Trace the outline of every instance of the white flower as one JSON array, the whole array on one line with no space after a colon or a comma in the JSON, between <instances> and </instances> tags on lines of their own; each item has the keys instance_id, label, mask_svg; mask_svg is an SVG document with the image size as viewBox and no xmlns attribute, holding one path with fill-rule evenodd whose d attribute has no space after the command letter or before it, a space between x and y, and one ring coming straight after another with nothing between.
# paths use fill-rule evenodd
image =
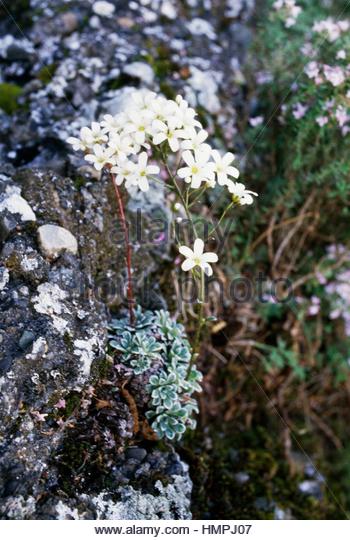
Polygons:
<instances>
[{"instance_id":1,"label":"white flower","mask_svg":"<svg viewBox=\"0 0 350 540\"><path fill-rule=\"evenodd\" d=\"M84 152L88 150L93 146L94 142L93 137L91 136L89 128L85 127L83 127L80 131L80 138L73 137L69 137L66 142L70 144L74 147L72 148L76 151L80 151L78 150L84 151Z\"/></svg>"},{"instance_id":2,"label":"white flower","mask_svg":"<svg viewBox=\"0 0 350 540\"><path fill-rule=\"evenodd\" d=\"M152 129L153 129L157 132L153 137L153 143L157 145L167 140L170 147L173 152L177 152L179 150L180 146L179 138L184 138L185 134L183 130L177 129L177 122L175 118L170 118L167 123L167 124L159 120L155 120L152 125Z\"/></svg>"},{"instance_id":3,"label":"white flower","mask_svg":"<svg viewBox=\"0 0 350 540\"><path fill-rule=\"evenodd\" d=\"M170 119L175 117L177 108L176 103L172 100L168 100L161 96L157 97L157 98L150 102L148 111L149 110L154 120L159 120L166 123Z\"/></svg>"},{"instance_id":4,"label":"white flower","mask_svg":"<svg viewBox=\"0 0 350 540\"><path fill-rule=\"evenodd\" d=\"M217 150L212 150L212 156L215 162L215 167L214 169L217 175L217 180L219 185L225 185L230 182L228 176L231 176L235 178L239 178L239 170L231 165L231 164L235 158L233 154L229 152L222 156L220 154Z\"/></svg>"},{"instance_id":5,"label":"white flower","mask_svg":"<svg viewBox=\"0 0 350 540\"><path fill-rule=\"evenodd\" d=\"M93 153L85 155L85 160L92 163L96 170L100 171L106 164L110 164L115 165L115 153L113 148L105 148L98 144L94 144L93 149Z\"/></svg>"},{"instance_id":6,"label":"white flower","mask_svg":"<svg viewBox=\"0 0 350 540\"><path fill-rule=\"evenodd\" d=\"M178 121L178 127L186 130L191 130L196 127L201 128L201 124L198 120L194 119L197 114L194 109L189 107L188 102L182 98L179 94L176 98L177 109L176 112L176 117Z\"/></svg>"},{"instance_id":7,"label":"white flower","mask_svg":"<svg viewBox=\"0 0 350 540\"><path fill-rule=\"evenodd\" d=\"M142 152L138 157L138 162L135 164L133 164L132 182L139 187L141 191L147 191L149 188L148 175L158 174L160 170L158 166L152 165L147 165L148 156L146 152Z\"/></svg>"},{"instance_id":8,"label":"white flower","mask_svg":"<svg viewBox=\"0 0 350 540\"><path fill-rule=\"evenodd\" d=\"M140 111L144 112L149 110L154 102L158 99L156 93L148 90L140 90L131 94L131 98L133 102L135 111Z\"/></svg>"},{"instance_id":9,"label":"white flower","mask_svg":"<svg viewBox=\"0 0 350 540\"><path fill-rule=\"evenodd\" d=\"M84 128L87 134L88 132L93 139L95 144L99 144L107 141L107 137L105 133L102 130L100 123L96 122L92 122L91 126L91 130L90 128Z\"/></svg>"},{"instance_id":10,"label":"white flower","mask_svg":"<svg viewBox=\"0 0 350 540\"><path fill-rule=\"evenodd\" d=\"M133 138L137 144L141 145L145 143L146 139L146 135L151 133L151 119L150 115L140 111L133 110L128 113L129 118L129 122L125 125L125 133L129 133Z\"/></svg>"},{"instance_id":11,"label":"white flower","mask_svg":"<svg viewBox=\"0 0 350 540\"><path fill-rule=\"evenodd\" d=\"M251 205L254 201L252 195L257 196L259 195L252 191L246 189L244 183L236 183L232 181L228 183L228 187L229 191L233 196L232 198L234 203L241 205Z\"/></svg>"},{"instance_id":12,"label":"white flower","mask_svg":"<svg viewBox=\"0 0 350 540\"><path fill-rule=\"evenodd\" d=\"M109 114L105 115L104 115L103 119L100 124L103 129L103 133L117 132L121 129L120 115L113 116Z\"/></svg>"},{"instance_id":13,"label":"white flower","mask_svg":"<svg viewBox=\"0 0 350 540\"><path fill-rule=\"evenodd\" d=\"M80 138L70 137L67 140L68 143L72 145L74 150L78 151L79 150L86 151L91 149L94 144L99 144L107 141L107 136L102 132L100 124L96 122L92 122L91 128L87 127L82 127L80 131Z\"/></svg>"},{"instance_id":14,"label":"white flower","mask_svg":"<svg viewBox=\"0 0 350 540\"><path fill-rule=\"evenodd\" d=\"M203 152L195 151L194 154L190 151L187 150L183 153L182 158L188 166L178 169L178 175L180 178L184 178L186 183L190 183L192 188L198 188L202 182L212 181L215 177L214 170L214 165L212 162L208 162L210 157L210 152Z\"/></svg>"},{"instance_id":15,"label":"white flower","mask_svg":"<svg viewBox=\"0 0 350 540\"><path fill-rule=\"evenodd\" d=\"M187 135L188 139L182 142L181 146L185 150L190 150L197 151L210 152L210 148L209 144L203 142L208 138L208 132L204 130L197 131L193 128L187 130Z\"/></svg>"},{"instance_id":16,"label":"white flower","mask_svg":"<svg viewBox=\"0 0 350 540\"><path fill-rule=\"evenodd\" d=\"M346 51L343 49L342 49L337 52L336 57L338 59L346 59Z\"/></svg>"},{"instance_id":17,"label":"white flower","mask_svg":"<svg viewBox=\"0 0 350 540\"><path fill-rule=\"evenodd\" d=\"M109 142L109 147L113 149L115 154L119 157L125 157L130 154L134 153L134 149L133 144L131 137L127 135L123 136L115 132L111 134Z\"/></svg>"},{"instance_id":18,"label":"white flower","mask_svg":"<svg viewBox=\"0 0 350 540\"><path fill-rule=\"evenodd\" d=\"M115 177L115 181L117 185L121 185L125 179L125 187L128 189L131 185L135 184L133 176L135 173L135 163L126 158L117 158L116 165L111 168L111 172L116 175Z\"/></svg>"},{"instance_id":19,"label":"white flower","mask_svg":"<svg viewBox=\"0 0 350 540\"><path fill-rule=\"evenodd\" d=\"M206 275L210 276L214 273L209 263L215 263L218 261L218 257L215 253L211 252L203 253L204 249L204 241L198 238L194 241L194 246L193 250L188 247L184 245L179 247L179 252L186 258L181 267L183 271L188 271L192 269L197 266L201 268L205 273Z\"/></svg>"}]
</instances>

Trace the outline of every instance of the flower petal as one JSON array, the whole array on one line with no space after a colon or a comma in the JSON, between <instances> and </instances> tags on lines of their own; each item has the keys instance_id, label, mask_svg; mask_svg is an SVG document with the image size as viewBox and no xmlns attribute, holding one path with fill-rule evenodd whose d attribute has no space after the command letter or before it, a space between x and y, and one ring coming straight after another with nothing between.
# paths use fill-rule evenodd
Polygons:
<instances>
[{"instance_id":1,"label":"flower petal","mask_svg":"<svg viewBox=\"0 0 350 540\"><path fill-rule=\"evenodd\" d=\"M195 267L195 262L191 259L187 259L182 263L181 267L183 271L188 271Z\"/></svg>"},{"instance_id":2,"label":"flower petal","mask_svg":"<svg viewBox=\"0 0 350 540\"><path fill-rule=\"evenodd\" d=\"M205 262L209 263L214 263L218 262L218 257L216 253L212 252L207 252L202 255L202 260Z\"/></svg>"},{"instance_id":3,"label":"flower petal","mask_svg":"<svg viewBox=\"0 0 350 540\"><path fill-rule=\"evenodd\" d=\"M138 162L141 168L145 168L147 164L147 161L148 157L146 152L142 152L139 156Z\"/></svg>"},{"instance_id":4,"label":"flower petal","mask_svg":"<svg viewBox=\"0 0 350 540\"><path fill-rule=\"evenodd\" d=\"M200 256L203 254L204 244L203 240L199 238L197 238L194 243L194 247L193 251L195 256Z\"/></svg>"},{"instance_id":5,"label":"flower petal","mask_svg":"<svg viewBox=\"0 0 350 540\"><path fill-rule=\"evenodd\" d=\"M229 152L228 152L223 156L222 161L225 166L229 166L233 161L235 157L233 153Z\"/></svg>"},{"instance_id":6,"label":"flower petal","mask_svg":"<svg viewBox=\"0 0 350 540\"><path fill-rule=\"evenodd\" d=\"M154 165L149 165L146 170L147 174L158 174L160 170L158 166Z\"/></svg>"},{"instance_id":7,"label":"flower petal","mask_svg":"<svg viewBox=\"0 0 350 540\"><path fill-rule=\"evenodd\" d=\"M232 166L228 166L227 169L227 174L234 177L234 178L238 178L240 174L239 170L236 168Z\"/></svg>"},{"instance_id":8,"label":"flower petal","mask_svg":"<svg viewBox=\"0 0 350 540\"><path fill-rule=\"evenodd\" d=\"M157 145L160 144L166 140L166 134L162 132L160 132L153 136L153 144Z\"/></svg>"},{"instance_id":9,"label":"flower petal","mask_svg":"<svg viewBox=\"0 0 350 540\"><path fill-rule=\"evenodd\" d=\"M211 276L213 273L213 271L210 265L206 263L203 263L201 266L201 267L206 275L209 276Z\"/></svg>"},{"instance_id":10,"label":"flower petal","mask_svg":"<svg viewBox=\"0 0 350 540\"><path fill-rule=\"evenodd\" d=\"M187 150L182 154L182 158L185 163L190 166L192 166L195 162L194 157L191 151Z\"/></svg>"},{"instance_id":11,"label":"flower petal","mask_svg":"<svg viewBox=\"0 0 350 540\"><path fill-rule=\"evenodd\" d=\"M183 167L185 168L181 168L177 171L177 175L181 178L189 177L191 174L191 169L188 167Z\"/></svg>"},{"instance_id":12,"label":"flower petal","mask_svg":"<svg viewBox=\"0 0 350 540\"><path fill-rule=\"evenodd\" d=\"M179 252L187 258L189 258L193 257L194 254L192 250L188 247L183 245L179 247Z\"/></svg>"}]
</instances>

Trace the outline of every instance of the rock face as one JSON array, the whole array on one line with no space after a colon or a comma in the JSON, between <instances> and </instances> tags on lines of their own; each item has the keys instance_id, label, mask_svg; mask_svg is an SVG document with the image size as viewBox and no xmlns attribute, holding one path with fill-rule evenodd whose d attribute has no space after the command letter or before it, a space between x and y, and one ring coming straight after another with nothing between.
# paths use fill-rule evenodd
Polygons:
<instances>
[{"instance_id":1,"label":"rock face","mask_svg":"<svg viewBox=\"0 0 350 540\"><path fill-rule=\"evenodd\" d=\"M113 194L107 178L102 178L65 144L67 136L76 135L79 128L107 113L116 114L126 103L131 91L143 85L172 97L179 91L195 106L199 105L210 132L220 133L229 149L236 132L234 106L241 98L244 79L240 69L250 36L242 22L253 10L253 0L229 1L223 11L221 2L184 4L175 0L124 3L48 0L13 0L10 11L27 36L19 38L13 22L0 7L0 54L1 62L0 109L0 158L3 164L0 174L0 514L3 519L87 519L188 518L191 484L186 466L173 451L160 452L153 442L143 449L141 441L133 441L137 451L123 452L133 435L133 419L128 406L118 391L112 395L105 378L111 364L105 354L108 307L116 311L123 301L124 254ZM164 300L158 292L155 280L148 281L168 256L168 243L147 241L155 222L168 221L163 192L157 186L153 192L137 196L129 203L131 235L134 244L135 288L140 291L146 281L145 307L164 308ZM103 463L98 471L92 463ZM142 236L137 236L141 222Z\"/></svg>"},{"instance_id":2,"label":"rock face","mask_svg":"<svg viewBox=\"0 0 350 540\"><path fill-rule=\"evenodd\" d=\"M116 441L121 451L132 436L133 419L126 403L117 395L114 400L112 417L101 414L93 420L94 426L85 422L94 414L93 398L96 394L105 357L107 323L107 309L99 295L98 272L101 264L107 273L123 265L122 247L114 244L115 223L112 205L109 201L108 180L86 182L83 194L76 189L72 180L36 170L15 171L10 167L1 175L0 194L22 189L26 206L36 208L37 224L23 219L20 212L14 212L16 222L2 246L0 273L0 385L1 389L0 412L1 424L0 447L0 515L6 519L43 519L142 518L148 515L156 518L189 517L189 495L191 485L186 468L175 454L158 452L136 447L124 457L116 457ZM71 479L72 471L66 471L60 461L77 459L83 465L83 454L72 458L69 436L75 430L93 447L94 430L109 440L96 447L108 460L109 477L115 479L108 491L103 483L91 485L83 473L78 481L73 474L76 487L67 492L67 478ZM80 241L82 256L78 254L76 237ZM98 212L103 206L106 210L100 220ZM52 220L60 225L40 225ZM158 478L162 470L164 485ZM6 214L8 208L4 207L0 215ZM78 444L74 434L74 448ZM113 455L108 454L112 444Z\"/></svg>"}]
</instances>

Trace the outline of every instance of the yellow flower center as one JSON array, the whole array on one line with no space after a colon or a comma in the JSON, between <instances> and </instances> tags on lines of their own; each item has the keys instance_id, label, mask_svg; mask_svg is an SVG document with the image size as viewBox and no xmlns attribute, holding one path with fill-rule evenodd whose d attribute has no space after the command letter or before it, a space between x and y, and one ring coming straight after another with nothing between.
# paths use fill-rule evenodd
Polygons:
<instances>
[{"instance_id":1,"label":"yellow flower center","mask_svg":"<svg viewBox=\"0 0 350 540\"><path fill-rule=\"evenodd\" d=\"M232 202L235 204L240 205L240 197L237 195L232 195Z\"/></svg>"},{"instance_id":2,"label":"yellow flower center","mask_svg":"<svg viewBox=\"0 0 350 540\"><path fill-rule=\"evenodd\" d=\"M193 259L196 265L200 266L201 264L201 259L198 257L196 257Z\"/></svg>"},{"instance_id":3,"label":"yellow flower center","mask_svg":"<svg viewBox=\"0 0 350 540\"><path fill-rule=\"evenodd\" d=\"M195 166L192 166L191 170L192 174L197 174L199 172L199 168L198 167L194 165Z\"/></svg>"}]
</instances>

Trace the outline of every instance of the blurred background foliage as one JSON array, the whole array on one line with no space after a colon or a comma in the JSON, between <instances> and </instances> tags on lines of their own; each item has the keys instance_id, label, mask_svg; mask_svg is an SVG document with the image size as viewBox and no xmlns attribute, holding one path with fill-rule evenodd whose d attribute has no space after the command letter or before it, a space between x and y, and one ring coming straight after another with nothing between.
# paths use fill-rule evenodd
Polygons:
<instances>
[{"instance_id":1,"label":"blurred background foliage","mask_svg":"<svg viewBox=\"0 0 350 540\"><path fill-rule=\"evenodd\" d=\"M300 519L346 519L350 510L349 480L350 470L349 453L350 275L349 226L350 166L349 143L350 98L349 65L350 59L349 2L298 1L301 11L293 25L287 28L285 13L271 2L257 8L255 36L245 74L248 80L245 109L239 131L244 143L242 181L260 194L253 210L239 209L219 261L225 259L223 277L228 287L233 278L244 277L254 281L260 271L265 278L261 295L251 301L221 301L214 286L210 289L211 311L220 321L212 326L208 345L203 346L205 378L201 412L202 431L189 441L186 457L202 472L195 479L199 516L241 518L278 517L281 508L283 518L290 515ZM282 278L288 280L292 298L277 303L271 294L271 284ZM309 486L300 482L312 462L324 477L313 471ZM315 23L326 20L326 29L318 31ZM312 493L312 485L319 481L320 493ZM279 298L286 298L286 291L281 288ZM214 211L220 215L220 198ZM242 470L253 482L243 480Z\"/></svg>"}]
</instances>

